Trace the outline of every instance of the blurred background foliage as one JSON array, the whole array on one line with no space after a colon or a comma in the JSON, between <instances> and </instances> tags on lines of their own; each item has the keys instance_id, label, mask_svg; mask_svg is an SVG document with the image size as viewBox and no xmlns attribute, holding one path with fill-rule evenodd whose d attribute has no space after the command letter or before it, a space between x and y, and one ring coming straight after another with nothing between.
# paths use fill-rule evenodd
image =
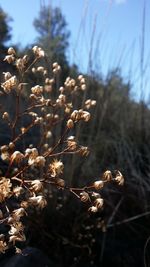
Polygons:
<instances>
[{"instance_id":1,"label":"blurred background foliage","mask_svg":"<svg viewBox=\"0 0 150 267\"><path fill-rule=\"evenodd\" d=\"M88 214L86 205L81 203L72 196L60 191L52 192L53 197L49 199L49 205L40 216L36 213L29 219L27 231L27 244L38 247L46 252L50 258L51 258L61 266L109 266L113 264L117 267L133 267L144 266L144 249L146 241L150 234L150 122L150 110L146 103L142 100L136 101L131 97L131 86L130 81L126 82L122 76L119 69L112 69L105 79L98 73L85 74L87 85L87 91L77 98L77 105L85 99L94 99L98 102L96 106L92 111L92 119L88 125L80 125L76 128L74 133L80 141L81 144L89 146L91 152L86 160L72 156L68 159L64 158L66 170L65 174L65 178L70 184L77 185L84 185L101 176L102 172L108 169L113 170L117 169L121 171L125 178L125 184L123 188L118 188L112 185L101 192L105 199L105 207L103 211L93 215ZM40 46L46 51L47 59L44 63L51 76L51 64L56 61L62 66L62 71L58 81L58 86L62 84L67 76L76 78L79 73L78 66L69 64L66 56L69 45L69 32L66 21L59 7L57 8L43 6L39 14L34 21L34 25L37 31L37 39L32 44L28 44L26 48L22 49L15 44L12 44L20 55L28 52L29 48L36 44ZM8 48L8 41L11 42L11 20L7 14L0 8L0 78L2 83L2 72L7 71L12 71L9 65L3 61L4 56ZM7 136L8 130L1 121L0 145L7 143ZM0 103L3 103L7 110L13 112L14 106L11 98L6 101L5 97L1 96ZM38 83L42 83L42 80L33 73L28 78L30 85ZM148 244L145 253L146 261L150 263L148 252ZM26 100L28 93L22 96L22 105L25 105ZM60 134L61 128L57 128L54 134L55 138ZM32 136L37 137L35 132ZM5 167L1 163L1 168Z\"/></svg>"}]
</instances>

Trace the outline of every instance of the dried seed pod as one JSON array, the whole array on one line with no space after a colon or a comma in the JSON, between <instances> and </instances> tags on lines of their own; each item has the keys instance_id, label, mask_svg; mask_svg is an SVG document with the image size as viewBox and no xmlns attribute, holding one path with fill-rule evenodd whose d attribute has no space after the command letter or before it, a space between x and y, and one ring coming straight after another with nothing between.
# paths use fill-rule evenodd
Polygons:
<instances>
[{"instance_id":1,"label":"dried seed pod","mask_svg":"<svg viewBox=\"0 0 150 267\"><path fill-rule=\"evenodd\" d=\"M5 252L8 248L7 244L5 244L7 243L2 240L0 240L0 253L5 253Z\"/></svg>"},{"instance_id":2,"label":"dried seed pod","mask_svg":"<svg viewBox=\"0 0 150 267\"><path fill-rule=\"evenodd\" d=\"M75 121L79 119L79 111L78 110L74 110L71 114L71 118L74 122Z\"/></svg>"},{"instance_id":3,"label":"dried seed pod","mask_svg":"<svg viewBox=\"0 0 150 267\"><path fill-rule=\"evenodd\" d=\"M124 178L121 172L119 171L117 171L116 175L115 180L119 185L123 185L124 183Z\"/></svg>"},{"instance_id":4,"label":"dried seed pod","mask_svg":"<svg viewBox=\"0 0 150 267\"><path fill-rule=\"evenodd\" d=\"M89 112L85 111L83 111L82 114L81 118L86 122L88 122L89 121L91 116Z\"/></svg>"},{"instance_id":5,"label":"dried seed pod","mask_svg":"<svg viewBox=\"0 0 150 267\"><path fill-rule=\"evenodd\" d=\"M35 160L35 164L40 167L44 167L46 162L45 158L42 156L37 156Z\"/></svg>"},{"instance_id":6,"label":"dried seed pod","mask_svg":"<svg viewBox=\"0 0 150 267\"><path fill-rule=\"evenodd\" d=\"M90 198L88 193L84 191L80 193L80 198L82 202L86 202L89 201Z\"/></svg>"},{"instance_id":7,"label":"dried seed pod","mask_svg":"<svg viewBox=\"0 0 150 267\"><path fill-rule=\"evenodd\" d=\"M100 209L103 207L104 201L102 198L97 198L94 203L97 208Z\"/></svg>"},{"instance_id":8,"label":"dried seed pod","mask_svg":"<svg viewBox=\"0 0 150 267\"><path fill-rule=\"evenodd\" d=\"M103 180L108 182L112 180L113 179L112 174L110 170L106 170L108 171L105 171L102 177Z\"/></svg>"},{"instance_id":9,"label":"dried seed pod","mask_svg":"<svg viewBox=\"0 0 150 267\"><path fill-rule=\"evenodd\" d=\"M13 194L17 197L19 197L24 191L24 190L21 186L17 186L13 188Z\"/></svg>"},{"instance_id":10,"label":"dried seed pod","mask_svg":"<svg viewBox=\"0 0 150 267\"><path fill-rule=\"evenodd\" d=\"M10 55L15 55L16 53L13 47L12 47L8 48L7 54L8 53Z\"/></svg>"},{"instance_id":11,"label":"dried seed pod","mask_svg":"<svg viewBox=\"0 0 150 267\"><path fill-rule=\"evenodd\" d=\"M80 155L83 156L88 156L89 152L89 151L88 147L81 146L79 152Z\"/></svg>"},{"instance_id":12,"label":"dried seed pod","mask_svg":"<svg viewBox=\"0 0 150 267\"><path fill-rule=\"evenodd\" d=\"M46 199L42 196L41 195L39 196L30 197L28 200L29 204L36 206L42 209L47 205L47 203Z\"/></svg>"},{"instance_id":13,"label":"dried seed pod","mask_svg":"<svg viewBox=\"0 0 150 267\"><path fill-rule=\"evenodd\" d=\"M32 93L36 95L37 96L41 95L43 92L43 87L39 85L37 85L31 88Z\"/></svg>"},{"instance_id":14,"label":"dried seed pod","mask_svg":"<svg viewBox=\"0 0 150 267\"><path fill-rule=\"evenodd\" d=\"M84 91L86 90L86 84L82 84L81 86L81 90Z\"/></svg>"},{"instance_id":15,"label":"dried seed pod","mask_svg":"<svg viewBox=\"0 0 150 267\"><path fill-rule=\"evenodd\" d=\"M11 161L13 162L14 161L18 163L19 162L24 158L24 155L19 151L15 151L11 156Z\"/></svg>"},{"instance_id":16,"label":"dried seed pod","mask_svg":"<svg viewBox=\"0 0 150 267\"><path fill-rule=\"evenodd\" d=\"M68 129L72 129L74 127L74 123L72 119L69 119L67 122L67 127Z\"/></svg>"},{"instance_id":17,"label":"dried seed pod","mask_svg":"<svg viewBox=\"0 0 150 267\"><path fill-rule=\"evenodd\" d=\"M7 121L9 121L10 117L9 118L9 113L8 112L4 112L2 116L3 119Z\"/></svg>"},{"instance_id":18,"label":"dried seed pod","mask_svg":"<svg viewBox=\"0 0 150 267\"><path fill-rule=\"evenodd\" d=\"M15 60L15 59L14 55L7 55L6 57L5 55L4 61L6 61L10 64L14 62Z\"/></svg>"},{"instance_id":19,"label":"dried seed pod","mask_svg":"<svg viewBox=\"0 0 150 267\"><path fill-rule=\"evenodd\" d=\"M39 58L46 56L45 55L44 49L43 51L42 48L37 46L34 46L32 49L34 54Z\"/></svg>"},{"instance_id":20,"label":"dried seed pod","mask_svg":"<svg viewBox=\"0 0 150 267\"><path fill-rule=\"evenodd\" d=\"M10 72L3 72L4 78L5 81L11 78L12 76Z\"/></svg>"},{"instance_id":21,"label":"dried seed pod","mask_svg":"<svg viewBox=\"0 0 150 267\"><path fill-rule=\"evenodd\" d=\"M99 209L95 206L91 206L88 210L89 212L96 213L98 210Z\"/></svg>"},{"instance_id":22,"label":"dried seed pod","mask_svg":"<svg viewBox=\"0 0 150 267\"><path fill-rule=\"evenodd\" d=\"M9 145L9 149L12 150L15 148L15 144L12 142L10 142Z\"/></svg>"},{"instance_id":23,"label":"dried seed pod","mask_svg":"<svg viewBox=\"0 0 150 267\"><path fill-rule=\"evenodd\" d=\"M60 160L55 159L52 163L49 164L49 169L52 177L55 177L63 172L64 166L62 161Z\"/></svg>"},{"instance_id":24,"label":"dried seed pod","mask_svg":"<svg viewBox=\"0 0 150 267\"><path fill-rule=\"evenodd\" d=\"M38 192L42 190L43 189L43 185L42 185L41 181L37 180L34 180L33 182L32 180L31 187L30 189L36 192Z\"/></svg>"},{"instance_id":25,"label":"dried seed pod","mask_svg":"<svg viewBox=\"0 0 150 267\"><path fill-rule=\"evenodd\" d=\"M102 188L103 188L104 184L104 181L95 181L93 185L96 190L98 190Z\"/></svg>"}]
</instances>

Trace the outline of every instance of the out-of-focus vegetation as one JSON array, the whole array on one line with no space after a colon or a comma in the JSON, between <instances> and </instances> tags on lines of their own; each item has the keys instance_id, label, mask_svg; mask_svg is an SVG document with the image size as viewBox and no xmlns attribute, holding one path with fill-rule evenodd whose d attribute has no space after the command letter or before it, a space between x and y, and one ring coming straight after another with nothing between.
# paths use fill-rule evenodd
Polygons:
<instances>
[{"instance_id":1,"label":"out-of-focus vegetation","mask_svg":"<svg viewBox=\"0 0 150 267\"><path fill-rule=\"evenodd\" d=\"M150 185L150 111L145 102L141 101L137 102L131 98L131 87L130 82L126 83L118 70L113 70L108 74L106 79L101 78L98 73L91 75L86 75L87 86L88 86L86 93L79 97L79 101L87 98L96 100L97 104L92 113L93 120L87 125L80 124L75 130L75 133L81 143L89 146L91 153L85 161L72 156L68 160L64 158L67 169L65 176L71 182L75 185L87 184L93 176L99 177L101 172L107 169L113 170L118 169L122 172L125 178L125 184L122 190L111 185L105 190L102 191L103 196L107 196L104 210L96 214L92 215L88 213L86 207L79 202L72 196L61 191L54 194L53 198L49 200L49 207L38 217L35 213L29 221L29 227L27 235L28 239L28 244L41 248L53 259L62 266L106 266L113 265L117 267L141 267L144 263L144 254L146 262L150 261L148 253L148 249L149 245L145 246L147 238L150 234L150 197L149 197ZM66 22L59 8L54 9L52 8L43 7L38 18L35 19L34 24L39 34L35 44L42 46L43 49L47 51L47 60L46 65L53 61L58 61L62 66L62 72L59 78L63 80L70 73L75 78L79 73L77 66L70 66L66 56L69 40L69 35ZM2 73L6 69L9 71L9 66L1 60L7 48L7 41L10 37L10 30L7 16L1 8L0 13L0 26L2 34L0 38L1 56L0 68ZM42 83L40 75L34 74L29 77L30 82L35 83L35 79ZM7 129L1 131L0 142L2 146ZM13 112L12 100L10 98L9 103L11 112ZM62 129L58 128L55 134L56 139ZM36 137L36 131L33 136ZM2 97L2 101L6 100ZM78 107L78 100L76 104Z\"/></svg>"}]
</instances>

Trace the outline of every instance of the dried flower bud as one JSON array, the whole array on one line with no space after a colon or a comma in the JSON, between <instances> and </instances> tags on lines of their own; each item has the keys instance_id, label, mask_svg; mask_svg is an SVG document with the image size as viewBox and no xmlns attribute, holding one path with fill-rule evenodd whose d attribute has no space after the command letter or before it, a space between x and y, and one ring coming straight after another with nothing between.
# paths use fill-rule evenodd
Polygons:
<instances>
[{"instance_id":1,"label":"dried flower bud","mask_svg":"<svg viewBox=\"0 0 150 267\"><path fill-rule=\"evenodd\" d=\"M48 80L50 81L49 82L51 85L55 83L55 79L53 78Z\"/></svg>"},{"instance_id":2,"label":"dried flower bud","mask_svg":"<svg viewBox=\"0 0 150 267\"><path fill-rule=\"evenodd\" d=\"M37 46L34 46L32 49L34 54L38 57L40 58L45 56L45 54L43 50L41 50L43 49Z\"/></svg>"},{"instance_id":3,"label":"dried flower bud","mask_svg":"<svg viewBox=\"0 0 150 267\"><path fill-rule=\"evenodd\" d=\"M22 240L22 242L26 240L25 236L23 235L18 234L20 235L16 236L18 235L11 235L9 238L9 242L11 243L12 242L14 246L15 244L15 242L20 241L21 242Z\"/></svg>"},{"instance_id":4,"label":"dried flower bud","mask_svg":"<svg viewBox=\"0 0 150 267\"><path fill-rule=\"evenodd\" d=\"M24 208L20 207L22 208L19 208L15 210L12 212L12 216L15 221L19 221L22 216L24 216L25 212L26 213Z\"/></svg>"},{"instance_id":5,"label":"dried flower bud","mask_svg":"<svg viewBox=\"0 0 150 267\"><path fill-rule=\"evenodd\" d=\"M20 58L16 60L16 66L21 72L23 70L25 66L24 63L23 59Z\"/></svg>"},{"instance_id":6,"label":"dried flower bud","mask_svg":"<svg viewBox=\"0 0 150 267\"><path fill-rule=\"evenodd\" d=\"M29 112L28 114L33 117L36 118L38 116L37 113L33 112Z\"/></svg>"},{"instance_id":7,"label":"dried flower bud","mask_svg":"<svg viewBox=\"0 0 150 267\"><path fill-rule=\"evenodd\" d=\"M38 46L34 46L32 49L34 53L37 53L38 49Z\"/></svg>"},{"instance_id":8,"label":"dried flower bud","mask_svg":"<svg viewBox=\"0 0 150 267\"><path fill-rule=\"evenodd\" d=\"M32 73L36 73L36 68L34 66L32 69Z\"/></svg>"},{"instance_id":9,"label":"dried flower bud","mask_svg":"<svg viewBox=\"0 0 150 267\"><path fill-rule=\"evenodd\" d=\"M80 151L79 149L79 154L82 156L88 156L89 152L89 151L88 147L81 146Z\"/></svg>"},{"instance_id":10,"label":"dried flower bud","mask_svg":"<svg viewBox=\"0 0 150 267\"><path fill-rule=\"evenodd\" d=\"M28 159L28 163L29 165L33 165L34 164L36 159L38 156L38 150L36 148L32 148L32 149L29 148L25 150L25 157L26 157L30 158Z\"/></svg>"},{"instance_id":11,"label":"dried flower bud","mask_svg":"<svg viewBox=\"0 0 150 267\"><path fill-rule=\"evenodd\" d=\"M52 66L53 68L57 68L59 66L57 62L54 62Z\"/></svg>"},{"instance_id":12,"label":"dried flower bud","mask_svg":"<svg viewBox=\"0 0 150 267\"><path fill-rule=\"evenodd\" d=\"M99 181L95 181L93 185L96 190L98 190L102 188L103 188L104 184L104 182L102 181L97 180Z\"/></svg>"},{"instance_id":13,"label":"dried flower bud","mask_svg":"<svg viewBox=\"0 0 150 267\"><path fill-rule=\"evenodd\" d=\"M9 161L10 159L10 155L8 151L4 151L6 152L2 152L1 155L1 159L4 161Z\"/></svg>"},{"instance_id":14,"label":"dried flower bud","mask_svg":"<svg viewBox=\"0 0 150 267\"><path fill-rule=\"evenodd\" d=\"M29 205L30 204L26 201L22 201L20 204L20 208L21 207L25 209L27 209Z\"/></svg>"},{"instance_id":15,"label":"dried flower bud","mask_svg":"<svg viewBox=\"0 0 150 267\"><path fill-rule=\"evenodd\" d=\"M68 150L72 151L76 150L77 146L77 142L75 140L71 140L68 138L67 142L67 146Z\"/></svg>"},{"instance_id":16,"label":"dried flower bud","mask_svg":"<svg viewBox=\"0 0 150 267\"><path fill-rule=\"evenodd\" d=\"M36 124L44 123L43 122L43 118L41 117L37 117L34 122Z\"/></svg>"},{"instance_id":17,"label":"dried flower bud","mask_svg":"<svg viewBox=\"0 0 150 267\"><path fill-rule=\"evenodd\" d=\"M64 166L62 162L62 161L56 159L49 165L49 169L51 173L52 178L53 177L55 177L63 172Z\"/></svg>"},{"instance_id":18,"label":"dried flower bud","mask_svg":"<svg viewBox=\"0 0 150 267\"><path fill-rule=\"evenodd\" d=\"M5 145L1 147L1 159L4 161L9 161L10 159L10 155L8 150L8 146Z\"/></svg>"},{"instance_id":19,"label":"dried flower bud","mask_svg":"<svg viewBox=\"0 0 150 267\"><path fill-rule=\"evenodd\" d=\"M115 180L119 185L123 185L124 183L124 178L120 171L119 172L118 170L116 175Z\"/></svg>"},{"instance_id":20,"label":"dried flower bud","mask_svg":"<svg viewBox=\"0 0 150 267\"><path fill-rule=\"evenodd\" d=\"M45 55L44 49L43 51L41 48L39 48L38 53L38 57L44 57Z\"/></svg>"},{"instance_id":21,"label":"dried flower bud","mask_svg":"<svg viewBox=\"0 0 150 267\"><path fill-rule=\"evenodd\" d=\"M56 121L59 119L59 115L57 114L56 115L55 113L54 118Z\"/></svg>"},{"instance_id":22,"label":"dried flower bud","mask_svg":"<svg viewBox=\"0 0 150 267\"><path fill-rule=\"evenodd\" d=\"M26 128L25 127L21 127L21 129L20 129L22 134L25 134L26 132Z\"/></svg>"},{"instance_id":23,"label":"dried flower bud","mask_svg":"<svg viewBox=\"0 0 150 267\"><path fill-rule=\"evenodd\" d=\"M10 142L9 145L9 149L12 150L15 148L15 144L12 142Z\"/></svg>"},{"instance_id":24,"label":"dried flower bud","mask_svg":"<svg viewBox=\"0 0 150 267\"><path fill-rule=\"evenodd\" d=\"M59 65L58 67L53 69L53 73L56 74L60 72L61 68Z\"/></svg>"},{"instance_id":25,"label":"dried flower bud","mask_svg":"<svg viewBox=\"0 0 150 267\"><path fill-rule=\"evenodd\" d=\"M85 84L85 78L83 76L80 80L81 85L82 84Z\"/></svg>"},{"instance_id":26,"label":"dried flower bud","mask_svg":"<svg viewBox=\"0 0 150 267\"><path fill-rule=\"evenodd\" d=\"M15 253L18 254L22 254L22 250L19 248L15 246Z\"/></svg>"},{"instance_id":27,"label":"dried flower bud","mask_svg":"<svg viewBox=\"0 0 150 267\"><path fill-rule=\"evenodd\" d=\"M5 55L4 61L6 61L10 64L14 62L15 61L15 57L12 55L7 55L6 57Z\"/></svg>"},{"instance_id":28,"label":"dried flower bud","mask_svg":"<svg viewBox=\"0 0 150 267\"><path fill-rule=\"evenodd\" d=\"M42 156L38 156L37 158L36 156L35 162L36 166L43 167L45 166L45 162L46 162L45 158Z\"/></svg>"},{"instance_id":29,"label":"dried flower bud","mask_svg":"<svg viewBox=\"0 0 150 267\"><path fill-rule=\"evenodd\" d=\"M69 141L75 141L75 136L70 136L66 139Z\"/></svg>"},{"instance_id":30,"label":"dried flower bud","mask_svg":"<svg viewBox=\"0 0 150 267\"><path fill-rule=\"evenodd\" d=\"M48 72L46 71L48 70L44 69L43 74L45 76L46 76Z\"/></svg>"},{"instance_id":31,"label":"dried flower bud","mask_svg":"<svg viewBox=\"0 0 150 267\"><path fill-rule=\"evenodd\" d=\"M86 90L86 84L82 84L81 86L81 90L84 91Z\"/></svg>"},{"instance_id":32,"label":"dried flower bud","mask_svg":"<svg viewBox=\"0 0 150 267\"><path fill-rule=\"evenodd\" d=\"M91 116L89 112L85 111L83 111L82 114L81 118L86 122L88 122L89 121Z\"/></svg>"},{"instance_id":33,"label":"dried flower bud","mask_svg":"<svg viewBox=\"0 0 150 267\"><path fill-rule=\"evenodd\" d=\"M89 212L96 213L98 210L98 208L94 206L91 206L88 210Z\"/></svg>"},{"instance_id":34,"label":"dried flower bud","mask_svg":"<svg viewBox=\"0 0 150 267\"><path fill-rule=\"evenodd\" d=\"M25 156L28 155L32 155L33 157L37 157L38 155L38 150L35 148L27 148L25 151Z\"/></svg>"},{"instance_id":35,"label":"dried flower bud","mask_svg":"<svg viewBox=\"0 0 150 267\"><path fill-rule=\"evenodd\" d=\"M17 235L23 231L24 229L24 228L23 224L19 221L16 221L18 222L13 222L15 223L11 224L11 228L9 232L10 235Z\"/></svg>"},{"instance_id":36,"label":"dried flower bud","mask_svg":"<svg viewBox=\"0 0 150 267\"><path fill-rule=\"evenodd\" d=\"M79 114L78 110L74 110L71 115L71 119L74 121L78 120L79 118Z\"/></svg>"},{"instance_id":37,"label":"dried flower bud","mask_svg":"<svg viewBox=\"0 0 150 267\"><path fill-rule=\"evenodd\" d=\"M78 80L82 80L83 77L84 76L80 74L78 77Z\"/></svg>"},{"instance_id":38,"label":"dried flower bud","mask_svg":"<svg viewBox=\"0 0 150 267\"><path fill-rule=\"evenodd\" d=\"M10 118L8 112L4 112L2 116L3 119L7 121L9 121Z\"/></svg>"},{"instance_id":39,"label":"dried flower bud","mask_svg":"<svg viewBox=\"0 0 150 267\"><path fill-rule=\"evenodd\" d=\"M19 151L15 151L11 156L11 161L13 162L14 161L18 163L19 162L24 158L24 155Z\"/></svg>"},{"instance_id":40,"label":"dried flower bud","mask_svg":"<svg viewBox=\"0 0 150 267\"><path fill-rule=\"evenodd\" d=\"M1 86L4 90L5 93L9 94L10 93L12 89L16 87L18 82L16 76L13 76L7 80L3 83L2 82Z\"/></svg>"},{"instance_id":41,"label":"dried flower bud","mask_svg":"<svg viewBox=\"0 0 150 267\"><path fill-rule=\"evenodd\" d=\"M100 209L103 207L104 201L102 198L97 198L94 203L97 208Z\"/></svg>"},{"instance_id":42,"label":"dried flower bud","mask_svg":"<svg viewBox=\"0 0 150 267\"><path fill-rule=\"evenodd\" d=\"M50 84L50 79L48 78L45 79L45 84L48 85Z\"/></svg>"},{"instance_id":43,"label":"dried flower bud","mask_svg":"<svg viewBox=\"0 0 150 267\"><path fill-rule=\"evenodd\" d=\"M8 54L11 55L15 55L16 53L13 47L10 47L8 50Z\"/></svg>"},{"instance_id":44,"label":"dried flower bud","mask_svg":"<svg viewBox=\"0 0 150 267\"><path fill-rule=\"evenodd\" d=\"M97 198L100 198L102 196L100 194L96 192L92 192L92 194L91 195L94 200Z\"/></svg>"},{"instance_id":45,"label":"dried flower bud","mask_svg":"<svg viewBox=\"0 0 150 267\"><path fill-rule=\"evenodd\" d=\"M68 129L72 129L74 126L73 120L71 119L70 118L67 122L67 127Z\"/></svg>"},{"instance_id":46,"label":"dried flower bud","mask_svg":"<svg viewBox=\"0 0 150 267\"><path fill-rule=\"evenodd\" d=\"M65 90L63 86L62 85L59 89L59 91L62 95L64 91Z\"/></svg>"},{"instance_id":47,"label":"dried flower bud","mask_svg":"<svg viewBox=\"0 0 150 267\"><path fill-rule=\"evenodd\" d=\"M2 145L4 146L0 146L2 147L0 148L2 153L8 151L9 149L10 148L6 145Z\"/></svg>"},{"instance_id":48,"label":"dried flower bud","mask_svg":"<svg viewBox=\"0 0 150 267\"><path fill-rule=\"evenodd\" d=\"M90 109L91 107L96 105L96 100L87 99L85 102L85 105L86 109Z\"/></svg>"},{"instance_id":49,"label":"dried flower bud","mask_svg":"<svg viewBox=\"0 0 150 267\"><path fill-rule=\"evenodd\" d=\"M0 241L0 253L5 253L5 252L8 248L7 244L5 244L7 243L1 240Z\"/></svg>"},{"instance_id":50,"label":"dried flower bud","mask_svg":"<svg viewBox=\"0 0 150 267\"><path fill-rule=\"evenodd\" d=\"M46 138L49 139L52 137L52 132L50 131L49 130L46 134Z\"/></svg>"},{"instance_id":51,"label":"dried flower bud","mask_svg":"<svg viewBox=\"0 0 150 267\"><path fill-rule=\"evenodd\" d=\"M95 106L96 104L96 100L91 100L91 106Z\"/></svg>"},{"instance_id":52,"label":"dried flower bud","mask_svg":"<svg viewBox=\"0 0 150 267\"><path fill-rule=\"evenodd\" d=\"M13 188L13 192L16 197L19 197L24 191L24 190L21 186L17 186Z\"/></svg>"},{"instance_id":53,"label":"dried flower bud","mask_svg":"<svg viewBox=\"0 0 150 267\"><path fill-rule=\"evenodd\" d=\"M85 192L81 192L80 194L80 198L82 202L86 202L89 201L89 194L88 193L84 191Z\"/></svg>"},{"instance_id":54,"label":"dried flower bud","mask_svg":"<svg viewBox=\"0 0 150 267\"><path fill-rule=\"evenodd\" d=\"M43 189L43 185L42 185L41 181L37 180L34 180L31 184L31 188L30 189L36 192L38 192L42 190Z\"/></svg>"},{"instance_id":55,"label":"dried flower bud","mask_svg":"<svg viewBox=\"0 0 150 267\"><path fill-rule=\"evenodd\" d=\"M108 182L112 180L113 176L112 178L112 174L111 171L108 170L104 172L103 177L102 175L103 180Z\"/></svg>"},{"instance_id":56,"label":"dried flower bud","mask_svg":"<svg viewBox=\"0 0 150 267\"><path fill-rule=\"evenodd\" d=\"M23 59L24 66L25 65L28 63L29 59L28 55L24 55L22 59Z\"/></svg>"},{"instance_id":57,"label":"dried flower bud","mask_svg":"<svg viewBox=\"0 0 150 267\"><path fill-rule=\"evenodd\" d=\"M4 177L0 177L0 203L6 200L4 199L7 198L11 196L11 189L12 183L11 185L10 179L8 179Z\"/></svg>"},{"instance_id":58,"label":"dried flower bud","mask_svg":"<svg viewBox=\"0 0 150 267\"><path fill-rule=\"evenodd\" d=\"M44 67L43 66L39 66L37 69L38 72L44 72Z\"/></svg>"},{"instance_id":59,"label":"dried flower bud","mask_svg":"<svg viewBox=\"0 0 150 267\"><path fill-rule=\"evenodd\" d=\"M61 93L58 98L63 102L65 103L66 101L66 96L65 95Z\"/></svg>"},{"instance_id":60,"label":"dried flower bud","mask_svg":"<svg viewBox=\"0 0 150 267\"><path fill-rule=\"evenodd\" d=\"M3 72L4 78L5 81L11 78L13 76L9 73L11 72Z\"/></svg>"},{"instance_id":61,"label":"dried flower bud","mask_svg":"<svg viewBox=\"0 0 150 267\"><path fill-rule=\"evenodd\" d=\"M47 204L47 203L46 199L42 196L37 196L33 197L30 197L29 200L28 200L31 205L35 205L36 207L36 204L39 208L43 209Z\"/></svg>"},{"instance_id":62,"label":"dried flower bud","mask_svg":"<svg viewBox=\"0 0 150 267\"><path fill-rule=\"evenodd\" d=\"M37 96L41 95L43 92L43 87L38 85L35 86L31 88L32 93L36 95Z\"/></svg>"}]
</instances>

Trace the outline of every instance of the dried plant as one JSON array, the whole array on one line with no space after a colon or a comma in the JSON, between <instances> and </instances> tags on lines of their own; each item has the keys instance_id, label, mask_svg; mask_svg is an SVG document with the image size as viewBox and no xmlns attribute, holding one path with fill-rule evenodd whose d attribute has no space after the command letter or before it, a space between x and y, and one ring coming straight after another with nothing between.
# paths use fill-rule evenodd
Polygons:
<instances>
[{"instance_id":1,"label":"dried plant","mask_svg":"<svg viewBox=\"0 0 150 267\"><path fill-rule=\"evenodd\" d=\"M89 152L88 148L79 144L74 134L76 125L80 121L87 123L90 119L90 114L89 109L97 104L95 100L87 99L81 108L76 109L75 104L75 99L81 91L86 90L86 85L85 78L81 75L78 76L77 81L69 77L67 77L62 87L57 88L57 78L61 72L61 68L57 62L53 63L52 68L53 77L49 77L47 69L43 66L36 66L37 62L41 63L45 56L44 52L39 46L34 46L32 50L34 57L33 63L26 54L22 58L18 58L15 51L12 47L8 49L8 53L4 60L16 67L15 75L9 72L4 73L4 80L1 86L1 93L7 97L9 95L15 96L15 113L10 114L9 110L3 110L2 114L2 118L10 129L10 138L8 143L1 146L1 158L7 165L6 171L1 170L0 185L0 223L8 226L6 231L0 235L0 252L3 253L12 246L16 247L16 252L20 251L18 247L18 242L26 240L24 231L25 227L24 217L28 215L33 208L42 209L47 205L47 200L51 191L51 186L59 190L66 190L73 194L82 202L86 202L88 207L88 212L96 212L103 207L104 200L98 191L102 189L105 184L115 181L121 186L125 180L122 175L118 170L113 174L107 170L102 176L89 185L79 188L71 187L63 176L65 165L62 160L62 155L78 154L80 156L87 156ZM42 74L44 83L42 85L36 84L30 88L30 93L28 93L27 105L24 109L21 105L21 99L24 91L30 86L27 82L27 76L29 72ZM33 134L36 135L37 128L39 129L37 143L36 145L31 144L27 146L18 144L24 143L23 140L27 138L27 134L33 129ZM63 125L61 135L57 136L55 144L50 141L53 134L53 130L63 121ZM20 127L20 122L26 123Z\"/></svg>"}]
</instances>

